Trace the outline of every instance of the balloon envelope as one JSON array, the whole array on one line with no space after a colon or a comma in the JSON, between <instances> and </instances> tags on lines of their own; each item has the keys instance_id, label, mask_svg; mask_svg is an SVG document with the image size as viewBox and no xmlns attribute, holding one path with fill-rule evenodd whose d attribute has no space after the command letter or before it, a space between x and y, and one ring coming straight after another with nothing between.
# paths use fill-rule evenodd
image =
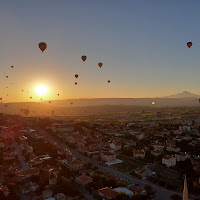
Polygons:
<instances>
[{"instance_id":1,"label":"balloon envelope","mask_svg":"<svg viewBox=\"0 0 200 200\"><path fill-rule=\"evenodd\" d=\"M84 55L80 58L84 61L86 61L87 58L88 57Z\"/></svg>"},{"instance_id":2,"label":"balloon envelope","mask_svg":"<svg viewBox=\"0 0 200 200\"><path fill-rule=\"evenodd\" d=\"M192 42L188 42L187 45L189 49L192 45Z\"/></svg>"},{"instance_id":3,"label":"balloon envelope","mask_svg":"<svg viewBox=\"0 0 200 200\"><path fill-rule=\"evenodd\" d=\"M24 114L27 116L29 114L30 110L28 109L24 109Z\"/></svg>"},{"instance_id":4,"label":"balloon envelope","mask_svg":"<svg viewBox=\"0 0 200 200\"><path fill-rule=\"evenodd\" d=\"M104 65L103 64L102 62L99 62L98 65L100 68Z\"/></svg>"},{"instance_id":5,"label":"balloon envelope","mask_svg":"<svg viewBox=\"0 0 200 200\"><path fill-rule=\"evenodd\" d=\"M43 42L40 42L38 46L39 46L39 47L42 52L47 48L47 44Z\"/></svg>"}]
</instances>

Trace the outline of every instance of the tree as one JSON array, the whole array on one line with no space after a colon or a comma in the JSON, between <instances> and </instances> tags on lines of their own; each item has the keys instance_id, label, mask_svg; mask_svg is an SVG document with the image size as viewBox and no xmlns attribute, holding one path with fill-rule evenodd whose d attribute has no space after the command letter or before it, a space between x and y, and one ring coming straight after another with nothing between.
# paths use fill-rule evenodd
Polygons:
<instances>
[{"instance_id":1,"label":"tree","mask_svg":"<svg viewBox=\"0 0 200 200\"><path fill-rule=\"evenodd\" d=\"M170 195L170 199L175 200L182 200L182 197L179 195L175 193L173 193Z\"/></svg>"},{"instance_id":2,"label":"tree","mask_svg":"<svg viewBox=\"0 0 200 200\"><path fill-rule=\"evenodd\" d=\"M153 189L151 185L147 185L145 186L145 190L146 190L148 195L154 195L155 194L155 190L154 192Z\"/></svg>"}]
</instances>

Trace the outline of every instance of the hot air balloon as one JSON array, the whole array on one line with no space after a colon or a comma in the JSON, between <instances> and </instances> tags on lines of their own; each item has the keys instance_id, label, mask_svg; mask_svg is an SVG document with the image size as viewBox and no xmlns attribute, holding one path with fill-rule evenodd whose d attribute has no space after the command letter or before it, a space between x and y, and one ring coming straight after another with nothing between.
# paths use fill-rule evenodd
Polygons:
<instances>
[{"instance_id":1,"label":"hot air balloon","mask_svg":"<svg viewBox=\"0 0 200 200\"><path fill-rule=\"evenodd\" d=\"M173 112L169 112L169 116L171 117L175 114Z\"/></svg>"},{"instance_id":2,"label":"hot air balloon","mask_svg":"<svg viewBox=\"0 0 200 200\"><path fill-rule=\"evenodd\" d=\"M110 80L108 80L108 83L110 83Z\"/></svg>"},{"instance_id":3,"label":"hot air balloon","mask_svg":"<svg viewBox=\"0 0 200 200\"><path fill-rule=\"evenodd\" d=\"M28 91L27 92L28 94Z\"/></svg>"},{"instance_id":4,"label":"hot air balloon","mask_svg":"<svg viewBox=\"0 0 200 200\"><path fill-rule=\"evenodd\" d=\"M145 110L143 109L142 108L141 113L145 113Z\"/></svg>"},{"instance_id":5,"label":"hot air balloon","mask_svg":"<svg viewBox=\"0 0 200 200\"><path fill-rule=\"evenodd\" d=\"M58 96L60 95L58 94L57 94Z\"/></svg>"},{"instance_id":6,"label":"hot air balloon","mask_svg":"<svg viewBox=\"0 0 200 200\"><path fill-rule=\"evenodd\" d=\"M8 76L5 77L8 78Z\"/></svg>"},{"instance_id":7,"label":"hot air balloon","mask_svg":"<svg viewBox=\"0 0 200 200\"><path fill-rule=\"evenodd\" d=\"M77 82L75 82L75 85L77 85Z\"/></svg>"},{"instance_id":8,"label":"hot air balloon","mask_svg":"<svg viewBox=\"0 0 200 200\"><path fill-rule=\"evenodd\" d=\"M188 42L187 44L188 48L191 48L192 44L192 42Z\"/></svg>"},{"instance_id":9,"label":"hot air balloon","mask_svg":"<svg viewBox=\"0 0 200 200\"><path fill-rule=\"evenodd\" d=\"M47 48L47 44L43 42L40 42L38 46L39 46L39 47L42 52Z\"/></svg>"},{"instance_id":10,"label":"hot air balloon","mask_svg":"<svg viewBox=\"0 0 200 200\"><path fill-rule=\"evenodd\" d=\"M71 102L71 105L73 105L73 102Z\"/></svg>"},{"instance_id":11,"label":"hot air balloon","mask_svg":"<svg viewBox=\"0 0 200 200\"><path fill-rule=\"evenodd\" d=\"M29 98L32 99L32 97Z\"/></svg>"},{"instance_id":12,"label":"hot air balloon","mask_svg":"<svg viewBox=\"0 0 200 200\"><path fill-rule=\"evenodd\" d=\"M99 62L98 65L100 68L104 65L103 64L102 62Z\"/></svg>"},{"instance_id":13,"label":"hot air balloon","mask_svg":"<svg viewBox=\"0 0 200 200\"><path fill-rule=\"evenodd\" d=\"M152 102L152 105L156 104L154 103L156 102Z\"/></svg>"},{"instance_id":14,"label":"hot air balloon","mask_svg":"<svg viewBox=\"0 0 200 200\"><path fill-rule=\"evenodd\" d=\"M29 114L30 110L28 109L24 109L24 114L27 116Z\"/></svg>"},{"instance_id":15,"label":"hot air balloon","mask_svg":"<svg viewBox=\"0 0 200 200\"><path fill-rule=\"evenodd\" d=\"M85 62L87 58L84 54L81 58L83 61L84 62Z\"/></svg>"},{"instance_id":16,"label":"hot air balloon","mask_svg":"<svg viewBox=\"0 0 200 200\"><path fill-rule=\"evenodd\" d=\"M40 100L42 101L42 97Z\"/></svg>"},{"instance_id":17,"label":"hot air balloon","mask_svg":"<svg viewBox=\"0 0 200 200\"><path fill-rule=\"evenodd\" d=\"M158 117L162 116L161 115L161 112L157 112L154 114Z\"/></svg>"},{"instance_id":18,"label":"hot air balloon","mask_svg":"<svg viewBox=\"0 0 200 200\"><path fill-rule=\"evenodd\" d=\"M75 74L75 77L78 78L78 74Z\"/></svg>"},{"instance_id":19,"label":"hot air balloon","mask_svg":"<svg viewBox=\"0 0 200 200\"><path fill-rule=\"evenodd\" d=\"M10 67L13 68L13 66Z\"/></svg>"},{"instance_id":20,"label":"hot air balloon","mask_svg":"<svg viewBox=\"0 0 200 200\"><path fill-rule=\"evenodd\" d=\"M1 98L0 98L1 101L3 99Z\"/></svg>"},{"instance_id":21,"label":"hot air balloon","mask_svg":"<svg viewBox=\"0 0 200 200\"><path fill-rule=\"evenodd\" d=\"M24 91L23 89L22 92Z\"/></svg>"},{"instance_id":22,"label":"hot air balloon","mask_svg":"<svg viewBox=\"0 0 200 200\"><path fill-rule=\"evenodd\" d=\"M51 103L51 101L48 102Z\"/></svg>"}]
</instances>

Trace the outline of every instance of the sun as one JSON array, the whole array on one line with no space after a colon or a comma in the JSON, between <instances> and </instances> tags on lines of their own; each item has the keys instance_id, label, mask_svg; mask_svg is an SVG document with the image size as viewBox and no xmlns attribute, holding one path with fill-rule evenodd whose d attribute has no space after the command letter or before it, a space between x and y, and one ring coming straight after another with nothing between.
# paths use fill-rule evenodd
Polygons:
<instances>
[{"instance_id":1,"label":"sun","mask_svg":"<svg viewBox=\"0 0 200 200\"><path fill-rule=\"evenodd\" d=\"M48 91L47 87L43 85L40 85L36 87L35 90L36 94L39 96L45 96L46 95Z\"/></svg>"}]
</instances>

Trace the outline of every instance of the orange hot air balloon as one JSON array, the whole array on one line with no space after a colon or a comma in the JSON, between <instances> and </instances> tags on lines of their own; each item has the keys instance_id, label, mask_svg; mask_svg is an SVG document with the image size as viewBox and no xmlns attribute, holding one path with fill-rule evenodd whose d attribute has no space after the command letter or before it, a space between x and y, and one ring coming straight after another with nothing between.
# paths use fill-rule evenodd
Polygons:
<instances>
[{"instance_id":1,"label":"orange hot air balloon","mask_svg":"<svg viewBox=\"0 0 200 200\"><path fill-rule=\"evenodd\" d=\"M78 74L75 74L75 77L78 78Z\"/></svg>"},{"instance_id":2,"label":"orange hot air balloon","mask_svg":"<svg viewBox=\"0 0 200 200\"><path fill-rule=\"evenodd\" d=\"M32 97L29 98L32 99Z\"/></svg>"},{"instance_id":3,"label":"orange hot air balloon","mask_svg":"<svg viewBox=\"0 0 200 200\"><path fill-rule=\"evenodd\" d=\"M3 99L1 98L0 98L1 101Z\"/></svg>"},{"instance_id":4,"label":"orange hot air balloon","mask_svg":"<svg viewBox=\"0 0 200 200\"><path fill-rule=\"evenodd\" d=\"M99 62L98 65L100 68L104 65L103 64L102 62Z\"/></svg>"},{"instance_id":5,"label":"orange hot air balloon","mask_svg":"<svg viewBox=\"0 0 200 200\"><path fill-rule=\"evenodd\" d=\"M71 105L73 105L73 102L71 102Z\"/></svg>"},{"instance_id":6,"label":"orange hot air balloon","mask_svg":"<svg viewBox=\"0 0 200 200\"><path fill-rule=\"evenodd\" d=\"M191 48L192 44L192 42L188 42L187 45L188 48Z\"/></svg>"},{"instance_id":7,"label":"orange hot air balloon","mask_svg":"<svg viewBox=\"0 0 200 200\"><path fill-rule=\"evenodd\" d=\"M8 78L8 76L5 77Z\"/></svg>"},{"instance_id":8,"label":"orange hot air balloon","mask_svg":"<svg viewBox=\"0 0 200 200\"><path fill-rule=\"evenodd\" d=\"M60 95L58 94L57 94L58 96Z\"/></svg>"},{"instance_id":9,"label":"orange hot air balloon","mask_svg":"<svg viewBox=\"0 0 200 200\"><path fill-rule=\"evenodd\" d=\"M48 102L51 103L51 101Z\"/></svg>"},{"instance_id":10,"label":"orange hot air balloon","mask_svg":"<svg viewBox=\"0 0 200 200\"><path fill-rule=\"evenodd\" d=\"M13 68L13 66L10 67Z\"/></svg>"},{"instance_id":11,"label":"orange hot air balloon","mask_svg":"<svg viewBox=\"0 0 200 200\"><path fill-rule=\"evenodd\" d=\"M108 83L110 83L110 80L108 80Z\"/></svg>"},{"instance_id":12,"label":"orange hot air balloon","mask_svg":"<svg viewBox=\"0 0 200 200\"><path fill-rule=\"evenodd\" d=\"M24 91L23 89L22 92Z\"/></svg>"},{"instance_id":13,"label":"orange hot air balloon","mask_svg":"<svg viewBox=\"0 0 200 200\"><path fill-rule=\"evenodd\" d=\"M83 55L81 58L83 61L84 63L86 61L87 57L88 56Z\"/></svg>"},{"instance_id":14,"label":"orange hot air balloon","mask_svg":"<svg viewBox=\"0 0 200 200\"><path fill-rule=\"evenodd\" d=\"M40 42L38 46L39 46L39 47L42 52L47 48L47 44L43 42Z\"/></svg>"},{"instance_id":15,"label":"orange hot air balloon","mask_svg":"<svg viewBox=\"0 0 200 200\"><path fill-rule=\"evenodd\" d=\"M77 85L77 82L75 82L75 85Z\"/></svg>"}]
</instances>

